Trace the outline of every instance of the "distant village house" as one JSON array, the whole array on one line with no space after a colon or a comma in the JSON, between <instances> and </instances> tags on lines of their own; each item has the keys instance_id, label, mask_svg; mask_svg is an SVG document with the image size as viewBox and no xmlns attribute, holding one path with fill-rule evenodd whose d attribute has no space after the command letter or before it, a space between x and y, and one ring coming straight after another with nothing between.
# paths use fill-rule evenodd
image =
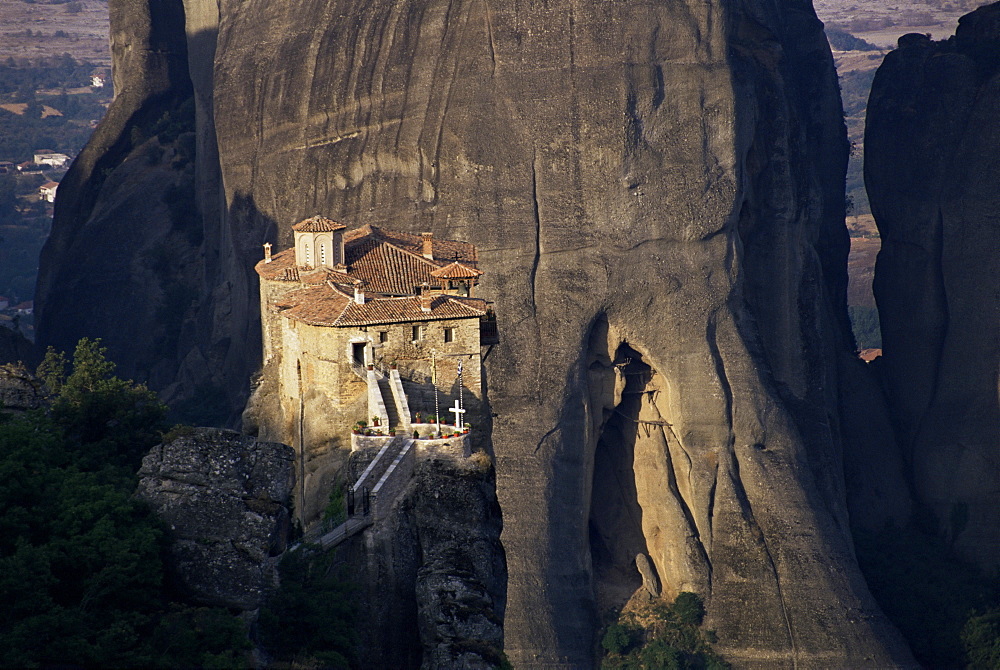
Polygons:
<instances>
[{"instance_id":1,"label":"distant village house","mask_svg":"<svg viewBox=\"0 0 1000 670\"><path fill-rule=\"evenodd\" d=\"M47 165L53 167L66 167L72 159L68 155L48 150L35 150L33 158L34 163L38 165Z\"/></svg>"},{"instance_id":2,"label":"distant village house","mask_svg":"<svg viewBox=\"0 0 1000 670\"><path fill-rule=\"evenodd\" d=\"M32 161L25 161L17 165L17 169L20 173L25 174L40 174L42 171L42 167Z\"/></svg>"},{"instance_id":3,"label":"distant village house","mask_svg":"<svg viewBox=\"0 0 1000 670\"><path fill-rule=\"evenodd\" d=\"M105 76L101 74L94 74L91 78L91 86L95 88L104 88L106 81Z\"/></svg>"},{"instance_id":4,"label":"distant village house","mask_svg":"<svg viewBox=\"0 0 1000 670\"><path fill-rule=\"evenodd\" d=\"M59 183L52 180L41 185L39 189L40 199L50 203L54 203Z\"/></svg>"}]
</instances>

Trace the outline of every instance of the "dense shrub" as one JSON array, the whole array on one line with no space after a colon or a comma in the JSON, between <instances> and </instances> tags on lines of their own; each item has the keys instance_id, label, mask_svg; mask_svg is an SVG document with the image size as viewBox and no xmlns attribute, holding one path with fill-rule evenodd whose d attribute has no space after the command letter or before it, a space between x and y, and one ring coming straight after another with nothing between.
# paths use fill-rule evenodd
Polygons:
<instances>
[{"instance_id":1,"label":"dense shrub","mask_svg":"<svg viewBox=\"0 0 1000 670\"><path fill-rule=\"evenodd\" d=\"M859 38L844 30L832 27L827 27L825 31L829 42L832 49L840 51L876 51L881 49L877 46L863 39Z\"/></svg>"},{"instance_id":2,"label":"dense shrub","mask_svg":"<svg viewBox=\"0 0 1000 670\"><path fill-rule=\"evenodd\" d=\"M623 615L607 627L601 641L605 654L601 664L602 670L685 670L704 669L721 670L729 667L711 648L710 643L715 641L715 631L701 631L699 627L705 614L704 604L698 594L683 592L670 604L659 602L643 610Z\"/></svg>"},{"instance_id":3,"label":"dense shrub","mask_svg":"<svg viewBox=\"0 0 1000 670\"><path fill-rule=\"evenodd\" d=\"M849 306L848 310L855 339L859 348L882 348L882 343L879 316L876 308L861 306Z\"/></svg>"},{"instance_id":4,"label":"dense shrub","mask_svg":"<svg viewBox=\"0 0 1000 670\"><path fill-rule=\"evenodd\" d=\"M354 628L353 587L334 567L332 554L311 554L299 549L284 556L280 566L281 588L261 610L259 625L261 642L275 660L301 667L348 668L353 657L356 641Z\"/></svg>"}]
</instances>

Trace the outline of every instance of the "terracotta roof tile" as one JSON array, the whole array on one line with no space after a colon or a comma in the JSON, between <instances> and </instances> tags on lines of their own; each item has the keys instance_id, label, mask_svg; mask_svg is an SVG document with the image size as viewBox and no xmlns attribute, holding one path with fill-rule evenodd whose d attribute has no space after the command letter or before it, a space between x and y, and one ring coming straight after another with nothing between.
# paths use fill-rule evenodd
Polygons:
<instances>
[{"instance_id":1,"label":"terracotta roof tile","mask_svg":"<svg viewBox=\"0 0 1000 670\"><path fill-rule=\"evenodd\" d=\"M329 232L346 229L346 226L325 217L319 215L315 215L300 222L291 227L293 230L299 232Z\"/></svg>"},{"instance_id":2,"label":"terracotta roof tile","mask_svg":"<svg viewBox=\"0 0 1000 670\"><path fill-rule=\"evenodd\" d=\"M476 278L484 274L477 269L471 268L456 261L430 273L432 277L443 279L467 279Z\"/></svg>"},{"instance_id":3,"label":"terracotta roof tile","mask_svg":"<svg viewBox=\"0 0 1000 670\"><path fill-rule=\"evenodd\" d=\"M419 256L369 236L353 244L346 251L347 260L350 276L366 281L367 289L375 292L402 295L413 295L417 287L424 283L438 284L431 275L432 270L437 269L437 265Z\"/></svg>"},{"instance_id":4,"label":"terracotta roof tile","mask_svg":"<svg viewBox=\"0 0 1000 670\"><path fill-rule=\"evenodd\" d=\"M487 314L486 301L475 299L462 299L441 295L432 297L430 312L424 312L421 307L420 298L415 296L369 298L363 305L356 303L346 291L337 286L325 285L305 288L288 293L273 305L273 309L283 316L312 325L340 327L467 318L479 318Z\"/></svg>"},{"instance_id":5,"label":"terracotta roof tile","mask_svg":"<svg viewBox=\"0 0 1000 670\"><path fill-rule=\"evenodd\" d=\"M333 325L346 326L466 318L479 318L486 314L485 304L481 308L453 299L449 296L433 296L431 303L431 312L424 312L421 307L420 297L376 298L368 300L363 306L352 301Z\"/></svg>"},{"instance_id":6,"label":"terracotta roof tile","mask_svg":"<svg viewBox=\"0 0 1000 670\"><path fill-rule=\"evenodd\" d=\"M282 281L298 281L298 269L295 265L294 249L288 249L272 256L272 262L268 263L264 260L260 260L255 267L256 272L264 279ZM294 279L287 278L292 274L296 275Z\"/></svg>"},{"instance_id":7,"label":"terracotta roof tile","mask_svg":"<svg viewBox=\"0 0 1000 670\"><path fill-rule=\"evenodd\" d=\"M352 230L344 234L345 244L348 248L347 253L349 259L351 244L367 237L386 242L423 258L423 241L421 235L388 230L368 224ZM459 241L434 238L432 248L435 264L440 267L457 259L469 267L476 267L478 262L477 251L473 244Z\"/></svg>"},{"instance_id":8,"label":"terracotta roof tile","mask_svg":"<svg viewBox=\"0 0 1000 670\"><path fill-rule=\"evenodd\" d=\"M261 261L254 267L263 280L298 282L306 285L345 284L344 292L352 293L352 284L359 280L364 282L367 293L397 296L413 296L421 285L440 286L442 279L475 278L482 274L476 267L476 250L474 245L450 240L434 240L434 260L425 259L422 254L422 240L420 236L397 232L366 225L345 233L345 247L346 265L336 269L322 268L314 269L295 266L295 249L287 249L272 256L272 262ZM309 230L341 225L321 217L314 217L296 225L295 230ZM461 262L453 260L456 256L462 258Z\"/></svg>"}]
</instances>

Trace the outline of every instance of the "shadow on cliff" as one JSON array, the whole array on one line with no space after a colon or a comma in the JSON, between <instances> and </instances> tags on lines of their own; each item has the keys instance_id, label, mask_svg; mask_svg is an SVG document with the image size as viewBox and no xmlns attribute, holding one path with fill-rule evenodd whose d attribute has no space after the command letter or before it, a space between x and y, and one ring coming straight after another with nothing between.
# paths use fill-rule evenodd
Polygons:
<instances>
[{"instance_id":1,"label":"shadow on cliff","mask_svg":"<svg viewBox=\"0 0 1000 670\"><path fill-rule=\"evenodd\" d=\"M254 266L265 238L274 240L277 224L264 217L249 196L235 195L228 210L219 211L223 198L212 112L204 107L205 90L197 96L187 53L214 53L216 30L206 30L187 36L182 3L151 3L144 13L113 6L113 54L121 82L118 96L66 176L57 199L52 232L42 252L37 292L37 352L49 347L70 352L81 337L101 338L122 375L145 383L171 405L175 420L191 424L237 427L249 392L249 378L260 362L259 300ZM124 43L148 47L126 50Z\"/></svg>"}]
</instances>

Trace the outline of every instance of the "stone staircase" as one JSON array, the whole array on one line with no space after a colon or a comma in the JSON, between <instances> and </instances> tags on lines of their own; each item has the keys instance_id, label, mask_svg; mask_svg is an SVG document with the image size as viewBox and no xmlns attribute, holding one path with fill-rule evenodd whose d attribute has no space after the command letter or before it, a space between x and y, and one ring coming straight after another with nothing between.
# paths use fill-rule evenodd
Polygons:
<instances>
[{"instance_id":1,"label":"stone staircase","mask_svg":"<svg viewBox=\"0 0 1000 670\"><path fill-rule=\"evenodd\" d=\"M393 428L400 428L400 419L389 377L376 378L376 381L383 403L388 421L386 427Z\"/></svg>"}]
</instances>

